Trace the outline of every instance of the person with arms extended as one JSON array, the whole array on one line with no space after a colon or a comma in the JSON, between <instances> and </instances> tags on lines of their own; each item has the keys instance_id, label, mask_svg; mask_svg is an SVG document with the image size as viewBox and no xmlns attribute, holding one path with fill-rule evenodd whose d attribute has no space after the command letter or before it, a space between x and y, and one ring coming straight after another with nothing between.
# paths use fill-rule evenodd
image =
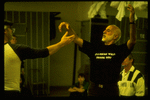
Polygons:
<instances>
[{"instance_id":1,"label":"person with arms extended","mask_svg":"<svg viewBox=\"0 0 150 100\"><path fill-rule=\"evenodd\" d=\"M86 97L87 95L87 91L89 83L85 81L85 77L83 73L80 73L78 76L78 82L74 84L76 85L74 85L67 90L70 92L70 97Z\"/></svg>"},{"instance_id":2,"label":"person with arms extended","mask_svg":"<svg viewBox=\"0 0 150 100\"><path fill-rule=\"evenodd\" d=\"M127 97L132 96L136 96L140 97L139 96L141 97L145 95L145 82L144 77L140 71L133 66L134 62L134 59L131 53L124 61L123 60L122 66L125 68L121 71L119 81L118 80L119 91L119 96Z\"/></svg>"},{"instance_id":3,"label":"person with arms extended","mask_svg":"<svg viewBox=\"0 0 150 100\"><path fill-rule=\"evenodd\" d=\"M59 28L60 32L62 32L61 28L66 27L67 31L70 35L74 34L75 36L74 43L75 43L79 46L79 50L84 53L88 55L90 58L91 63L90 68L90 84L88 90L88 96L119 96L119 90L117 84L119 77L120 70L121 68L121 64L124 60L131 52L133 49L136 42L136 30L134 20L134 16L135 12L134 9L131 4L129 4L127 9L130 11L129 21L130 27L130 39L125 43L121 45L117 45L115 44L121 37L121 30L115 25L110 25L103 31L103 35L102 38L103 44L99 44L99 45L92 44L78 37L74 30L70 27L69 23L65 22L60 23Z\"/></svg>"},{"instance_id":4,"label":"person with arms extended","mask_svg":"<svg viewBox=\"0 0 150 100\"><path fill-rule=\"evenodd\" d=\"M67 37L68 33L65 33L61 39L61 41L53 45L51 45L47 47L44 49L34 49L24 45L18 44L12 44L8 43L12 38L13 33L12 35L14 29L12 27L13 23L9 21L5 20L4 21L4 96L7 97L16 97L20 96L20 71L21 61L27 59L31 59L47 57L49 55L51 55L58 51L58 50L66 45L70 44L73 40L75 36L74 35L68 36Z\"/></svg>"}]
</instances>

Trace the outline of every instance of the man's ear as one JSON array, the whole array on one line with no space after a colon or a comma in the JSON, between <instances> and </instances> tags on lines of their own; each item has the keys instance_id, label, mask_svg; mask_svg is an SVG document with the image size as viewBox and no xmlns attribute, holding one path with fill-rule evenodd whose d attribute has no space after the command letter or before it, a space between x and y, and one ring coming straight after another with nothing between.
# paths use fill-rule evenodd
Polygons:
<instances>
[{"instance_id":1,"label":"man's ear","mask_svg":"<svg viewBox=\"0 0 150 100\"><path fill-rule=\"evenodd\" d=\"M114 35L114 36L115 41L119 36L118 34L116 35Z\"/></svg>"},{"instance_id":2,"label":"man's ear","mask_svg":"<svg viewBox=\"0 0 150 100\"><path fill-rule=\"evenodd\" d=\"M4 36L6 34L6 30L4 28Z\"/></svg>"},{"instance_id":3,"label":"man's ear","mask_svg":"<svg viewBox=\"0 0 150 100\"><path fill-rule=\"evenodd\" d=\"M130 59L131 64L133 61L133 59Z\"/></svg>"}]
</instances>

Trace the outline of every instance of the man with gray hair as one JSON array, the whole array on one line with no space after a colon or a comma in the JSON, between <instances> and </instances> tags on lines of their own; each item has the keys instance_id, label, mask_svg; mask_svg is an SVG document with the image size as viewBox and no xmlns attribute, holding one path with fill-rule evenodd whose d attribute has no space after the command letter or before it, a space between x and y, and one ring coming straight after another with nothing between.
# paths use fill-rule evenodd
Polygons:
<instances>
[{"instance_id":1,"label":"man with gray hair","mask_svg":"<svg viewBox=\"0 0 150 100\"><path fill-rule=\"evenodd\" d=\"M90 58L91 63L90 68L90 84L88 90L88 96L119 96L119 90L117 86L118 78L119 80L119 75L121 67L121 64L124 60L131 52L136 42L136 30L134 22L134 16L135 12L133 7L129 4L127 9L130 11L129 21L130 27L130 38L125 44L119 45L115 45L115 44L121 37L121 30L115 25L110 25L103 31L102 42L103 40L104 44L94 44L94 45L78 37L74 30L72 29L68 23L64 22L62 22L59 26L60 33L63 30L60 30L64 27L66 27L67 31L70 35L74 34L75 36L74 43L75 43L79 46L79 50L88 55Z\"/></svg>"}]
</instances>

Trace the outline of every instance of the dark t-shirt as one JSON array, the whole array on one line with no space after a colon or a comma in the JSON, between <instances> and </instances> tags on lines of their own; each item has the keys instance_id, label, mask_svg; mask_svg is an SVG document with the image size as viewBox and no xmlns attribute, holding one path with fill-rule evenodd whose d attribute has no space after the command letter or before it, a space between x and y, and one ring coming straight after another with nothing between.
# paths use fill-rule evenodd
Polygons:
<instances>
[{"instance_id":1,"label":"dark t-shirt","mask_svg":"<svg viewBox=\"0 0 150 100\"><path fill-rule=\"evenodd\" d=\"M132 50L129 50L127 46L127 41L125 44L119 45L111 44L113 45L107 45L101 44L93 45L85 40L84 39L82 49L80 46L79 50L86 54L90 57L91 64L90 69L90 80L95 83L106 84L110 84L117 83L119 76L121 65L121 64L126 57L130 54Z\"/></svg>"}]
</instances>

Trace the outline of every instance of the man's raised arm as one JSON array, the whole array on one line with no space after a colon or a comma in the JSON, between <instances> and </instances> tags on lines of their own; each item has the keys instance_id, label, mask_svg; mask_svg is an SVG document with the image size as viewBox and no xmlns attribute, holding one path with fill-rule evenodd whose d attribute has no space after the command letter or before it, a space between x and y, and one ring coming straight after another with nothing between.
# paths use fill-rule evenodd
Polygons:
<instances>
[{"instance_id":1,"label":"man's raised arm","mask_svg":"<svg viewBox=\"0 0 150 100\"><path fill-rule=\"evenodd\" d=\"M129 4L127 10L131 11L130 12L129 20L130 22L130 38L127 43L127 45L128 49L132 49L134 46L136 42L136 29L134 21L134 16L135 12L134 9L131 4Z\"/></svg>"}]
</instances>

